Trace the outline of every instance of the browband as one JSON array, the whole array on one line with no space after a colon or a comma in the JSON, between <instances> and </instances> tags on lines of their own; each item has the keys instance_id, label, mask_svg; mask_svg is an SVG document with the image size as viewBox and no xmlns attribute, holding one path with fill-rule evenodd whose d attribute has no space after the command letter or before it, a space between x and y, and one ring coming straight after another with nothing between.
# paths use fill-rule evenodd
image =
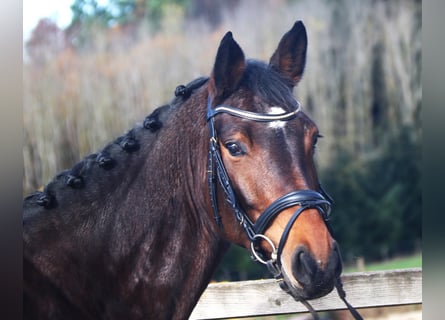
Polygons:
<instances>
[{"instance_id":1,"label":"browband","mask_svg":"<svg viewBox=\"0 0 445 320\"><path fill-rule=\"evenodd\" d=\"M211 107L211 100L210 95L208 99L207 112L207 121L214 117L216 115L220 113L226 113L244 119L262 122L282 121L289 120L295 117L297 113L301 111L301 104L297 101L297 105L296 109L292 111L279 114L275 114L257 113L244 110L227 105L219 105L214 108Z\"/></svg>"}]
</instances>

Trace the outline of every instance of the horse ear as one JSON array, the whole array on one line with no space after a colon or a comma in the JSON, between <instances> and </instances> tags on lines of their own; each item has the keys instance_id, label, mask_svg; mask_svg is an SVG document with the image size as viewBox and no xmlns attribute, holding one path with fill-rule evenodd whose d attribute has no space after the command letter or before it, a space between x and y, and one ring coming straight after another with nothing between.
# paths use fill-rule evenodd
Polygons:
<instances>
[{"instance_id":1,"label":"horse ear","mask_svg":"<svg viewBox=\"0 0 445 320\"><path fill-rule=\"evenodd\" d=\"M270 67L292 81L292 85L294 86L301 80L306 62L307 40L307 36L305 27L301 21L297 21L293 26L282 38L279 43L277 48L271 58L269 63Z\"/></svg>"},{"instance_id":2,"label":"horse ear","mask_svg":"<svg viewBox=\"0 0 445 320\"><path fill-rule=\"evenodd\" d=\"M243 51L233 38L230 31L225 34L218 49L212 74L209 85L210 91L213 95L213 99L217 98L222 100L235 91L241 79L244 72L246 63Z\"/></svg>"}]
</instances>

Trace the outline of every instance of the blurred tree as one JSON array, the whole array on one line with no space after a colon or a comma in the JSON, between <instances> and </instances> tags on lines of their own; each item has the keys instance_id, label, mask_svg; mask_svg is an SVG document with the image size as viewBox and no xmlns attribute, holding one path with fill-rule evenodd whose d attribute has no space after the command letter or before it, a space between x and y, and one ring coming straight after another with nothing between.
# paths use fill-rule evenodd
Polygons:
<instances>
[{"instance_id":1,"label":"blurred tree","mask_svg":"<svg viewBox=\"0 0 445 320\"><path fill-rule=\"evenodd\" d=\"M221 23L224 11L224 9L235 9L240 2L240 0L227 0L223 1L203 0L190 0L188 8L189 16L193 18L203 18L207 22L213 27L217 26Z\"/></svg>"},{"instance_id":2,"label":"blurred tree","mask_svg":"<svg viewBox=\"0 0 445 320\"><path fill-rule=\"evenodd\" d=\"M105 4L101 4L96 0L75 0L71 7L72 13L72 20L70 25L66 31L74 46L78 48L85 48L91 45L94 40L94 35L98 32L106 32L111 29L118 29L125 33L127 39L137 40L139 28L148 26L150 30L158 31L161 27L162 20L164 17L166 7L170 5L176 5L185 8L190 0L110 0Z\"/></svg>"},{"instance_id":3,"label":"blurred tree","mask_svg":"<svg viewBox=\"0 0 445 320\"><path fill-rule=\"evenodd\" d=\"M70 25L65 30L67 37L74 48L86 48L91 42L93 30L104 29L108 27L109 23L112 18L104 7L100 6L96 0L75 0L71 6L72 18Z\"/></svg>"},{"instance_id":4,"label":"blurred tree","mask_svg":"<svg viewBox=\"0 0 445 320\"><path fill-rule=\"evenodd\" d=\"M335 236L344 252L349 254L343 258L348 262L352 262L357 256L362 256L369 260L377 260L387 258L395 254L410 253L417 249L421 239L421 188L420 141L412 127L402 127L397 134L387 140L378 156L359 159L353 153L340 149L331 166L321 173L321 179L325 187L332 195L336 203L332 218L332 224L335 231Z\"/></svg>"},{"instance_id":5,"label":"blurred tree","mask_svg":"<svg viewBox=\"0 0 445 320\"><path fill-rule=\"evenodd\" d=\"M42 65L57 55L66 48L66 40L63 31L51 20L47 18L41 19L33 30L29 40L25 44L25 52L27 56L25 60L28 60L36 65Z\"/></svg>"},{"instance_id":6,"label":"blurred tree","mask_svg":"<svg viewBox=\"0 0 445 320\"><path fill-rule=\"evenodd\" d=\"M106 11L101 8L98 4L96 0L75 0L71 6L72 16L72 20L71 24L86 24L90 23L95 20L97 21L101 20L106 22L108 18L104 15Z\"/></svg>"},{"instance_id":7,"label":"blurred tree","mask_svg":"<svg viewBox=\"0 0 445 320\"><path fill-rule=\"evenodd\" d=\"M169 11L169 7L174 6L180 7L189 19L196 19L203 18L210 26L215 27L220 24L225 9L234 9L240 2L240 0L214 1L202 0L109 0L105 3L95 0L75 0L71 7L72 13L72 20L70 25L66 31L74 46L78 48L86 47L92 42L91 38L97 30L108 30L114 28L124 31L127 37L137 39L137 33L140 28L156 32L162 28L162 22Z\"/></svg>"}]
</instances>

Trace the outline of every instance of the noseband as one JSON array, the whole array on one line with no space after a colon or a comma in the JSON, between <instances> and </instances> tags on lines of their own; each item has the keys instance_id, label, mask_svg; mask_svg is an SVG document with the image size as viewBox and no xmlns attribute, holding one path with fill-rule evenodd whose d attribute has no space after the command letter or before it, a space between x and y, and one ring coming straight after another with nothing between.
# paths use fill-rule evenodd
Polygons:
<instances>
[{"instance_id":1,"label":"noseband","mask_svg":"<svg viewBox=\"0 0 445 320\"><path fill-rule=\"evenodd\" d=\"M215 124L215 116L221 113L225 113L243 119L260 122L285 121L293 119L301 110L300 104L297 100L297 107L292 111L280 114L272 114L256 113L243 110L227 105L218 105L214 109L209 95L207 107L207 121L210 133L210 147L208 161L208 181L212 206L215 220L218 226L223 229L222 219L218 207L216 187L218 181L226 196L226 201L232 208L236 219L243 228L251 244L252 259L266 265L276 279L283 280L281 268L281 254L292 226L303 211L312 208L316 209L321 215L331 235L332 230L328 221L333 200L323 189L319 183L319 192L312 190L296 190L284 195L273 202L260 216L256 222L252 222L237 200L221 156ZM286 209L297 205L299 206L288 222L280 239L277 249L273 243L264 233L274 218ZM340 277L337 278L335 286L340 297L355 319L362 320L362 318L355 308L346 301L346 295L343 289ZM262 252L259 245L260 240L264 240L273 248L269 260ZM317 314L307 301L295 298L307 307L314 319L319 319ZM284 291L289 291L287 284L280 280L280 286Z\"/></svg>"},{"instance_id":2,"label":"noseband","mask_svg":"<svg viewBox=\"0 0 445 320\"><path fill-rule=\"evenodd\" d=\"M272 114L256 113L243 110L227 105L219 105L212 109L210 96L207 107L207 120L210 132L210 146L208 168L209 176L208 180L212 205L215 219L218 225L222 228L221 216L218 209L216 186L218 180L226 196L226 200L232 208L236 219L243 228L251 243L252 258L260 263L265 264L277 280L282 278L281 269L281 254L290 231L293 225L302 212L310 208L315 208L319 212L331 231L328 222L332 200L324 191L320 185L320 192L309 190L299 190L293 191L275 200L260 216L254 224L251 220L237 200L236 195L231 185L230 180L222 159L215 126L215 116L221 113L226 113L233 116L248 120L260 122L287 121L295 118L297 114L301 111L300 103L298 103L296 109L290 112L279 114ZM278 249L273 243L264 233L269 226L273 219L286 209L297 205L300 206L295 212L287 224L279 242ZM267 260L259 247L260 240L264 240L271 246L272 250L271 257Z\"/></svg>"}]
</instances>

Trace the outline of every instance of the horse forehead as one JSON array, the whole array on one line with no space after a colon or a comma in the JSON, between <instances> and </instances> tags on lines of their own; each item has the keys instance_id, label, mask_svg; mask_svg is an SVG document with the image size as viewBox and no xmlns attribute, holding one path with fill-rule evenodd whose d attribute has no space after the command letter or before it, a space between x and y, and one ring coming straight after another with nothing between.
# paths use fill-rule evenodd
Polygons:
<instances>
[{"instance_id":1,"label":"horse forehead","mask_svg":"<svg viewBox=\"0 0 445 320\"><path fill-rule=\"evenodd\" d=\"M287 122L288 121L283 121L277 120L279 121L271 121L268 126L273 129L282 129L286 126ZM272 115L273 114L281 114L285 113L285 110L281 107L277 106L274 106L270 107L267 113Z\"/></svg>"}]
</instances>

